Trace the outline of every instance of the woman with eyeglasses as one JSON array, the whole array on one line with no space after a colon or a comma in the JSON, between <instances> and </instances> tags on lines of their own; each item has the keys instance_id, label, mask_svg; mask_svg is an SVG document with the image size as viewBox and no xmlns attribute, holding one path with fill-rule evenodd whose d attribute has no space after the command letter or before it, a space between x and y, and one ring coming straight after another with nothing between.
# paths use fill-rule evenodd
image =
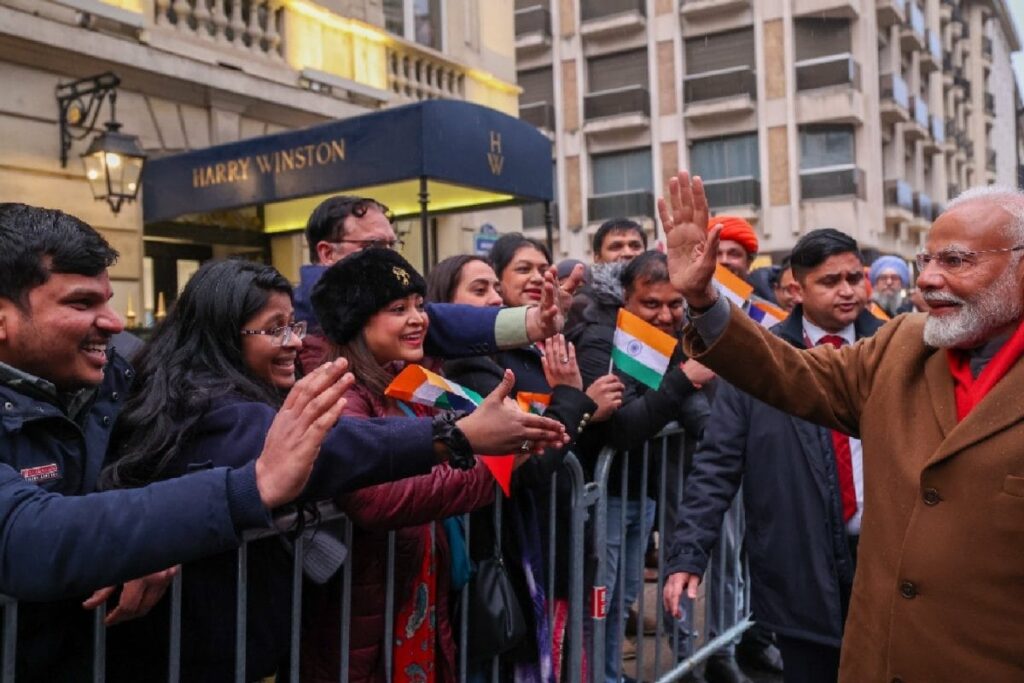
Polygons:
<instances>
[{"instance_id":1,"label":"woman with eyeglasses","mask_svg":"<svg viewBox=\"0 0 1024 683\"><path fill-rule=\"evenodd\" d=\"M356 526L349 560L352 564L349 678L352 682L384 680L386 654L391 654L396 680L454 682L457 678L456 649L449 606L451 550L442 519L469 512L493 502L495 485L489 470L481 463L464 472L440 464L428 474L365 488L339 498L337 502ZM324 330L333 345L329 357L346 357L358 381L346 396L345 415L356 419L434 415L434 408L389 398L384 390L408 364L431 364L424 356L424 342L430 321L424 307L425 281L404 258L391 250L369 249L347 257L329 268L312 292L312 302ZM339 680L341 582L335 579L311 595L303 646L303 681L319 683ZM394 532L394 640L385 643L385 615L387 607L386 561L390 530Z\"/></svg>"},{"instance_id":2,"label":"woman with eyeglasses","mask_svg":"<svg viewBox=\"0 0 1024 683\"><path fill-rule=\"evenodd\" d=\"M137 358L137 376L112 438L117 459L101 477L106 488L138 486L213 466L241 467L257 457L277 408L295 381L295 362L305 327L294 320L291 286L273 267L247 261L230 260L206 263L193 275L169 314ZM495 438L501 432L515 431L518 412L500 409L481 410L456 422L444 414L435 418L370 421L341 419L326 438L304 498L313 502L364 486L429 472L445 456L470 468L476 463L471 451L504 453L517 441ZM237 553L230 552L186 565L183 570L181 667L182 681L229 681L234 670ZM253 541L248 548L248 597L246 627L246 681L272 676L286 659L289 651L292 558L290 548L279 537ZM167 597L150 617L115 628L110 632L111 667L122 665L124 670L110 670L109 680L161 680L166 678ZM316 542L307 543L306 570L322 577L336 571L344 555L338 544ZM544 439L543 424L539 433L528 427L521 432ZM472 447L459 447L458 432Z\"/></svg>"}]
</instances>

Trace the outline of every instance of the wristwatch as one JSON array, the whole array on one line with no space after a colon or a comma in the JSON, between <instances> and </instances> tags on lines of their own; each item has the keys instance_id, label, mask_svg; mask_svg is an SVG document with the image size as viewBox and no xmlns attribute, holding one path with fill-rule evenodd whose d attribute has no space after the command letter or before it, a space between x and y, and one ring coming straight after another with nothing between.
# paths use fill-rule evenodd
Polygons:
<instances>
[{"instance_id":1,"label":"wristwatch","mask_svg":"<svg viewBox=\"0 0 1024 683\"><path fill-rule=\"evenodd\" d=\"M432 423L432 440L444 445L448 451L448 462L451 467L462 470L472 469L476 464L476 458L471 445L461 429L457 426L456 422L466 415L466 411L446 411L434 415Z\"/></svg>"}]
</instances>

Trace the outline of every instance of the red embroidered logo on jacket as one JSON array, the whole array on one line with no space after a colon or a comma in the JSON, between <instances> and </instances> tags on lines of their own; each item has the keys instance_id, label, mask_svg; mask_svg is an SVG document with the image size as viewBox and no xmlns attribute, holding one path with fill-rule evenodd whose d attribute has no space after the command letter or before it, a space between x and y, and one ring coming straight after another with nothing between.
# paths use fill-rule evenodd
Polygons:
<instances>
[{"instance_id":1,"label":"red embroidered logo on jacket","mask_svg":"<svg viewBox=\"0 0 1024 683\"><path fill-rule=\"evenodd\" d=\"M25 480L33 482L39 482L53 480L60 478L60 471L57 463L52 463L45 465L23 469L19 472Z\"/></svg>"}]
</instances>

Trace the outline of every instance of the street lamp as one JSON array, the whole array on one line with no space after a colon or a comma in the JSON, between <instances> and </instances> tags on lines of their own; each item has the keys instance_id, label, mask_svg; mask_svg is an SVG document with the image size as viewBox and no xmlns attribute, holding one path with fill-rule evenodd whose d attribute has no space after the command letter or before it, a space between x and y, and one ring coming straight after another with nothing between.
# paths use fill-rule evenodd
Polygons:
<instances>
[{"instance_id":1,"label":"street lamp","mask_svg":"<svg viewBox=\"0 0 1024 683\"><path fill-rule=\"evenodd\" d=\"M86 152L81 155L90 187L96 200L106 200L116 215L124 201L134 201L137 196L146 155L137 136L120 133L121 124L116 120L116 89L121 80L112 73L107 73L57 86L57 96L60 112L61 164L66 168L69 151L74 141L83 139L96 129L96 123L103 101L108 98L110 105L110 118L103 131L92 140ZM72 132L72 127L79 128L81 132Z\"/></svg>"}]
</instances>

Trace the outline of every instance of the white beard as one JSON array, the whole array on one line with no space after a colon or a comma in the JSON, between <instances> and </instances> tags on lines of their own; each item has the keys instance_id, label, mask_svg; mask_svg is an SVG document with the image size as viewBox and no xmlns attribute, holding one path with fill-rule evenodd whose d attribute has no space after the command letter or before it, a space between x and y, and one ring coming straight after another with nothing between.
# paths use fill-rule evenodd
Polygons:
<instances>
[{"instance_id":1,"label":"white beard","mask_svg":"<svg viewBox=\"0 0 1024 683\"><path fill-rule=\"evenodd\" d=\"M939 317L929 314L925 324L923 337L926 345L939 348L971 348L983 342L990 333L1020 318L1024 309L1016 276L1014 261L994 283L971 300L963 299L947 293L937 292L923 292L925 302L945 302L959 304L960 308L956 312Z\"/></svg>"}]
</instances>

